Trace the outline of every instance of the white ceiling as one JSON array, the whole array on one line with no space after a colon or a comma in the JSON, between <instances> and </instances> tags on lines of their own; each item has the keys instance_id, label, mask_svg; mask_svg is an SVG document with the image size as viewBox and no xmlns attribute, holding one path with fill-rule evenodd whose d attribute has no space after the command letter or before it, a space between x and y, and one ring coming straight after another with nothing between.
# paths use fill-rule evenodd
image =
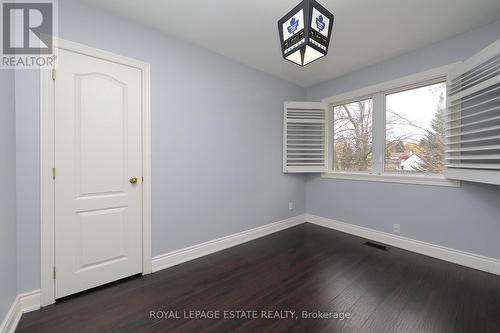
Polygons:
<instances>
[{"instance_id":1,"label":"white ceiling","mask_svg":"<svg viewBox=\"0 0 500 333\"><path fill-rule=\"evenodd\" d=\"M129 0L84 0L160 30L169 35L183 39L275 76L306 87L325 81L448 38L500 19L500 0L318 0L336 16L328 56L302 68L282 59L276 21L301 1L297 0L152 0L145 1Z\"/></svg>"}]
</instances>

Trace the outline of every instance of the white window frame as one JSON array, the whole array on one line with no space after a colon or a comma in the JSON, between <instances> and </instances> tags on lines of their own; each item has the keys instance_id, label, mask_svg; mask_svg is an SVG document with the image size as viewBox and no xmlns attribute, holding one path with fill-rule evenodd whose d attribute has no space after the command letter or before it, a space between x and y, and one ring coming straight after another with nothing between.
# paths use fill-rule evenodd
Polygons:
<instances>
[{"instance_id":1,"label":"white window frame","mask_svg":"<svg viewBox=\"0 0 500 333\"><path fill-rule=\"evenodd\" d=\"M327 164L327 172L322 174L322 178L327 178L349 180L383 182L439 186L460 187L460 181L446 179L443 174L438 175L434 174L406 174L385 172L386 111L385 106L386 95L437 83L440 82L447 82L448 73L459 63L454 63L449 65L378 84L323 99L322 102L329 105L327 116L327 154L326 158ZM333 170L333 146L331 138L333 131L333 121L332 106L336 106L367 99L373 99L373 114L372 118L373 126L372 142L373 152L372 167L370 172L346 172Z\"/></svg>"}]
</instances>

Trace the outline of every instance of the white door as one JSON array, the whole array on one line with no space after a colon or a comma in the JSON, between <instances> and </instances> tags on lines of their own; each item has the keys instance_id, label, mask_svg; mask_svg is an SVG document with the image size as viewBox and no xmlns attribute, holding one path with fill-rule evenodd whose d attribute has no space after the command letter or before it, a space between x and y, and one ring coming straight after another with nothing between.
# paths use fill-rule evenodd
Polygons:
<instances>
[{"instance_id":1,"label":"white door","mask_svg":"<svg viewBox=\"0 0 500 333\"><path fill-rule=\"evenodd\" d=\"M56 299L132 275L142 272L142 222L141 97L141 73L139 69L70 51L59 49L55 90L55 237Z\"/></svg>"}]
</instances>

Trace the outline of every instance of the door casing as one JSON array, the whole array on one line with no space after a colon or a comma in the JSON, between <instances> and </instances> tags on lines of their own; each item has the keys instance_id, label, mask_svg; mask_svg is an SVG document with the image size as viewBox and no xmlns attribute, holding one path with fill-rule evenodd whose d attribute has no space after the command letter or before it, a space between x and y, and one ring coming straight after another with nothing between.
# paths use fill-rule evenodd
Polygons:
<instances>
[{"instance_id":1,"label":"door casing","mask_svg":"<svg viewBox=\"0 0 500 333\"><path fill-rule=\"evenodd\" d=\"M52 70L43 68L40 72L40 151L41 193L40 197L41 245L41 282L40 297L41 307L55 303L55 281L54 277L55 257L55 218L54 213L55 197L53 173L54 163L55 144L54 131L55 109L54 98L55 90ZM54 40L56 57L58 49L63 49L136 68L142 72L142 167L143 171L142 224L143 235L142 244L142 275L149 274L152 270L151 243L151 141L150 78L150 65L144 62L59 38ZM57 66L55 73L57 80Z\"/></svg>"}]
</instances>

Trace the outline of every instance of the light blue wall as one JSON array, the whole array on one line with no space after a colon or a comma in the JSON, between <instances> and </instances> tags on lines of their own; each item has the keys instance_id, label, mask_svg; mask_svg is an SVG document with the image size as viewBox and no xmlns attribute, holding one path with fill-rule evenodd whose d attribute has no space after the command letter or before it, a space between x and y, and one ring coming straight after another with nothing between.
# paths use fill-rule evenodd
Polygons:
<instances>
[{"instance_id":1,"label":"light blue wall","mask_svg":"<svg viewBox=\"0 0 500 333\"><path fill-rule=\"evenodd\" d=\"M16 241L16 235L15 194L16 190L15 179L16 174L15 161L15 108L14 71L10 70L0 69L0 76L0 173L2 181L0 188L0 324L13 302L17 294L17 273L16 268L17 264Z\"/></svg>"},{"instance_id":2,"label":"light blue wall","mask_svg":"<svg viewBox=\"0 0 500 333\"><path fill-rule=\"evenodd\" d=\"M401 225L403 235L474 252L499 257L498 244L491 241L500 231L498 204L500 200L498 188L467 183L460 189L327 180L311 177L307 183L301 175L284 175L281 171L281 113L283 100L305 100L306 90L234 62L224 57L167 36L126 19L111 15L73 0L59 1L59 30L62 38L100 48L152 63L153 169L153 256L306 212L306 198L308 212L386 231L397 220ZM40 287L39 154L39 93L38 72L19 70L16 74L17 187L18 281L20 293ZM307 90L307 97L312 100L445 64L468 56L498 37L499 23L347 76ZM381 210L377 202L367 198L381 196L394 208ZM402 199L405 195L419 203L409 208ZM288 211L288 201L295 201L295 211ZM357 205L360 197L366 206L366 210ZM447 214L452 208L458 210L449 218Z\"/></svg>"},{"instance_id":3,"label":"light blue wall","mask_svg":"<svg viewBox=\"0 0 500 333\"><path fill-rule=\"evenodd\" d=\"M133 22L72 1L59 1L59 31L62 38L142 60L151 63L152 75L152 129L153 217L152 226L153 256L297 215L305 212L305 177L298 175L286 175L282 173L281 130L283 100L304 100L304 89L231 61L226 58L167 36ZM25 71L16 76L19 95L17 99L18 113L18 223L20 256L19 261L19 281L21 292L40 288L40 259L38 133L38 73ZM296 203L293 211L288 210L288 201Z\"/></svg>"},{"instance_id":4,"label":"light blue wall","mask_svg":"<svg viewBox=\"0 0 500 333\"><path fill-rule=\"evenodd\" d=\"M500 186L492 186L463 182L461 188L452 188L326 179L311 175L306 184L306 208L309 213L386 232L392 232L392 224L397 223L401 224L401 234L411 238L491 257L500 258ZM338 79L308 89L307 94L309 100L313 101L345 92L463 60L500 38L500 21L493 24L434 45L364 69Z\"/></svg>"}]
</instances>

